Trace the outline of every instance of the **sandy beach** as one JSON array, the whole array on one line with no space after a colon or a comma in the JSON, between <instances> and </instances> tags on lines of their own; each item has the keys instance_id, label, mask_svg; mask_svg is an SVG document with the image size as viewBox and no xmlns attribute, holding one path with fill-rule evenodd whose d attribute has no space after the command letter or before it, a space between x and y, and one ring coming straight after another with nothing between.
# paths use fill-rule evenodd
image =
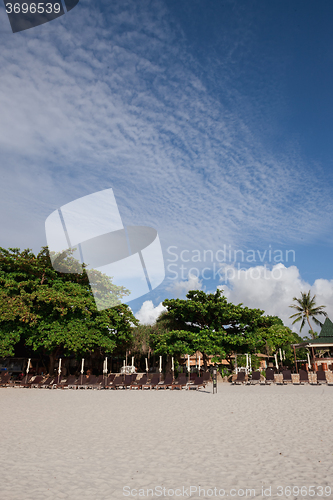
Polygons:
<instances>
[{"instance_id":1,"label":"sandy beach","mask_svg":"<svg viewBox=\"0 0 333 500\"><path fill-rule=\"evenodd\" d=\"M244 498L252 497L263 498L263 487L267 498L327 498L333 496L333 452L332 448L333 388L325 386L234 386L219 383L218 394L212 395L211 386L206 391L142 391L50 390L5 388L0 390L1 406L1 438L0 499L12 500L66 499L71 500L116 500L126 498ZM315 486L312 490L303 489L303 494L289 494L288 486L297 488Z\"/></svg>"}]
</instances>

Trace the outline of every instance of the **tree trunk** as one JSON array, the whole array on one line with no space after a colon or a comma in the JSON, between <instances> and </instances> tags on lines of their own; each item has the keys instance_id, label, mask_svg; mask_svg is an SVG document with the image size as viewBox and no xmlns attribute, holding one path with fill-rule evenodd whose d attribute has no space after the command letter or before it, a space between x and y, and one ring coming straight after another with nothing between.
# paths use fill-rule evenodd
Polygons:
<instances>
[{"instance_id":1,"label":"tree trunk","mask_svg":"<svg viewBox=\"0 0 333 500\"><path fill-rule=\"evenodd\" d=\"M49 354L49 374L50 376L54 375L54 367L56 359L57 353L58 355L59 350L60 349L56 348Z\"/></svg>"},{"instance_id":2,"label":"tree trunk","mask_svg":"<svg viewBox=\"0 0 333 500\"><path fill-rule=\"evenodd\" d=\"M167 355L167 360L165 370L166 374L168 373L172 373L172 369L171 371L172 365L171 356L169 355Z\"/></svg>"},{"instance_id":3,"label":"tree trunk","mask_svg":"<svg viewBox=\"0 0 333 500\"><path fill-rule=\"evenodd\" d=\"M175 366L177 362L178 363L178 367L177 374L179 369L180 370L182 359L182 355L180 354L175 354L175 360L174 358L175 364Z\"/></svg>"},{"instance_id":4,"label":"tree trunk","mask_svg":"<svg viewBox=\"0 0 333 500\"><path fill-rule=\"evenodd\" d=\"M49 366L48 371L50 376L52 376L54 371L55 359L55 351L53 351L49 356Z\"/></svg>"},{"instance_id":5,"label":"tree trunk","mask_svg":"<svg viewBox=\"0 0 333 500\"><path fill-rule=\"evenodd\" d=\"M234 365L233 361L231 357L231 355L227 356L226 355L226 360L227 360L231 368L231 371L235 370L234 369Z\"/></svg>"},{"instance_id":6,"label":"tree trunk","mask_svg":"<svg viewBox=\"0 0 333 500\"><path fill-rule=\"evenodd\" d=\"M202 353L203 357L203 362L204 372L207 372L207 357L205 353Z\"/></svg>"},{"instance_id":7,"label":"tree trunk","mask_svg":"<svg viewBox=\"0 0 333 500\"><path fill-rule=\"evenodd\" d=\"M308 314L305 316L307 317L307 321L311 330L312 334L312 338L316 338L314 336L314 332L312 327L310 323Z\"/></svg>"}]
</instances>

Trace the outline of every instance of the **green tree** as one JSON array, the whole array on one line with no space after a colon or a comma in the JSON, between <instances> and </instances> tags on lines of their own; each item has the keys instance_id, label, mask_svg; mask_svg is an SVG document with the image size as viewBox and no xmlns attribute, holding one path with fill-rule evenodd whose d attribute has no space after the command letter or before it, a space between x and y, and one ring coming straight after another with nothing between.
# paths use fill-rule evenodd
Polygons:
<instances>
[{"instance_id":1,"label":"green tree","mask_svg":"<svg viewBox=\"0 0 333 500\"><path fill-rule=\"evenodd\" d=\"M284 325L281 319L275 316L266 316L267 323L256 330L253 334L253 349L251 352L261 353L270 356L274 355L279 349L285 351L286 361L288 365L294 363L294 354L291 345L294 344L299 343L303 340L299 336L289 328ZM302 354L301 358L304 358L304 353L302 350Z\"/></svg>"},{"instance_id":2,"label":"green tree","mask_svg":"<svg viewBox=\"0 0 333 500\"><path fill-rule=\"evenodd\" d=\"M219 289L213 294L207 294L201 290L188 291L187 300L177 299L168 299L163 302L168 311L162 315L162 319L169 325L168 329L160 335L152 335L152 348L161 354L191 354L196 351L200 351L203 356L204 368L207 368L207 357L211 355L221 359L225 358L232 364L231 354L236 351L245 352L253 342L252 334L264 321L261 310L244 307L240 304L236 305L229 302Z\"/></svg>"},{"instance_id":3,"label":"green tree","mask_svg":"<svg viewBox=\"0 0 333 500\"><path fill-rule=\"evenodd\" d=\"M296 313L290 316L290 318L295 318L292 324L301 321L300 332L301 332L305 324L305 321L307 321L311 331L312 338L315 338L315 334L311 325L310 320L310 316L316 325L322 326L322 323L315 317L318 315L322 315L327 318L327 313L323 309L327 306L316 306L315 302L316 294L312 298L310 295L310 289L308 293L301 292L301 298L294 297L293 301L297 303L289 306L297 311Z\"/></svg>"},{"instance_id":4,"label":"green tree","mask_svg":"<svg viewBox=\"0 0 333 500\"><path fill-rule=\"evenodd\" d=\"M80 355L99 349L101 353L107 354L130 345L132 338L132 325L138 323L128 306L121 304L98 312L85 268L81 274L74 272L59 273L52 267L47 248L45 246L36 257L30 250L8 249L0 248L0 347L3 355L12 355L15 344L19 338L24 340L27 345L50 356L49 371L53 371L54 362L59 353ZM116 287L108 277L95 270L95 281L104 282L107 291L112 289L116 300L128 293L124 287ZM75 264L70 255L66 265L74 267L66 269L76 271Z\"/></svg>"}]
</instances>

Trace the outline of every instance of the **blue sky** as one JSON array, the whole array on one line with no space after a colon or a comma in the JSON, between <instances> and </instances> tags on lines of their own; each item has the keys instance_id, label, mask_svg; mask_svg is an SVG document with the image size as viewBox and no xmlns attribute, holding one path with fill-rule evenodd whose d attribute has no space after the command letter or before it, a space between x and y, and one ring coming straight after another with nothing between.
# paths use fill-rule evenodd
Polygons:
<instances>
[{"instance_id":1,"label":"blue sky","mask_svg":"<svg viewBox=\"0 0 333 500\"><path fill-rule=\"evenodd\" d=\"M181 250L217 251L225 245L244 251L295 250L295 262L284 262L283 277L264 281L249 278L250 289L241 281L226 283L224 288L231 298L281 315L286 321L289 314L286 304L301 290L312 289L333 314L333 292L331 255L332 241L333 49L333 7L330 1L202 1L81 1L70 13L49 23L20 33L12 34L4 9L0 5L0 158L1 180L0 188L1 246L39 249L46 244L44 223L49 214L62 205L82 196L112 187L125 225L150 225L158 230L167 266L170 246ZM164 283L154 291L131 305L136 312L147 299L153 310L166 296L179 296L195 285L209 291L223 284L208 271L209 280L201 278L203 263L196 263L198 277L171 280L168 271ZM243 265L254 268L265 264L270 271L277 263L267 258Z\"/></svg>"}]
</instances>

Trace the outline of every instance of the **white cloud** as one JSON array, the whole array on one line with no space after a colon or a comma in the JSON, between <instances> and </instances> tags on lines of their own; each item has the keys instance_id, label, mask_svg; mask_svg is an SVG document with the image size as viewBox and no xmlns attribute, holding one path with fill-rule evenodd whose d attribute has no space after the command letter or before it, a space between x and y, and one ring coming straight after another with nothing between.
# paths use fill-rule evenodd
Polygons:
<instances>
[{"instance_id":1,"label":"white cloud","mask_svg":"<svg viewBox=\"0 0 333 500\"><path fill-rule=\"evenodd\" d=\"M202 290L202 281L196 275L190 274L188 280L175 280L165 289L169 292L176 298L185 298L186 294L191 290Z\"/></svg>"},{"instance_id":2,"label":"white cloud","mask_svg":"<svg viewBox=\"0 0 333 500\"><path fill-rule=\"evenodd\" d=\"M282 319L284 323L295 331L299 333L299 322L292 326L292 319L288 318L296 311L288 307L293 303L293 297L300 297L300 293L311 291L311 295L316 295L316 305L326 305L325 310L333 320L333 280L317 279L312 286L301 278L299 270L296 266L285 267L283 264L279 263L270 270L264 266L257 266L244 270L238 270L230 266L226 267L229 284L219 286L230 301L236 304L241 303L249 307L263 309L267 315L277 315ZM305 325L301 333L301 337L307 335L309 328ZM313 329L318 332L320 331L312 321ZM325 318L322 316L318 316L319 321L323 322Z\"/></svg>"},{"instance_id":3,"label":"white cloud","mask_svg":"<svg viewBox=\"0 0 333 500\"><path fill-rule=\"evenodd\" d=\"M301 277L299 270L296 266L286 267L281 263L275 265L270 269L263 265L251 267L245 271L229 266L225 266L224 271L229 283L217 286L231 302L235 304L243 303L243 305L252 308L262 309L266 315L275 315L281 318L286 326L299 333L300 322L293 325L290 317L295 311L289 307L293 302L293 297L300 297L302 291L307 293L310 289L311 296L316 295L316 304L326 306L325 310L333 322L333 280L317 279L312 286ZM187 280L175 281L169 286L165 288L165 295L184 299L189 290L202 290L204 281L192 275ZM161 303L155 308L152 301L145 301L136 316L142 324L153 324L162 311L166 310ZM306 323L300 335L307 336L309 328ZM313 329L319 333L320 329L312 322ZM319 321L324 322L324 316L318 316ZM214 293L213 290L206 293Z\"/></svg>"},{"instance_id":4,"label":"white cloud","mask_svg":"<svg viewBox=\"0 0 333 500\"><path fill-rule=\"evenodd\" d=\"M140 321L141 324L146 324L150 325L155 323L155 322L162 312L166 311L166 308L162 305L162 301L158 306L155 307L152 301L148 300L143 303L139 311L135 314L136 318Z\"/></svg>"},{"instance_id":5,"label":"white cloud","mask_svg":"<svg viewBox=\"0 0 333 500\"><path fill-rule=\"evenodd\" d=\"M1 33L0 138L2 181L0 188L0 211L3 215L2 246L40 246L44 241L44 219L56 208L78 197L109 187L113 187L125 223L150 225L158 229L163 243L168 245L176 243L183 248L199 247L214 248L224 242L239 244L254 238L271 238L283 240L299 235L301 226L304 240L324 231L329 223L331 198L316 173L312 174L297 155L275 158L264 146L256 130L249 129L250 104L244 109L243 98L238 101L226 79L220 92L232 97L228 106L206 89L198 63L189 52L184 38L163 3L109 2L102 2L103 11L83 0L73 13L45 25L12 36L6 29ZM216 63L223 70L223 60Z\"/></svg>"}]
</instances>

